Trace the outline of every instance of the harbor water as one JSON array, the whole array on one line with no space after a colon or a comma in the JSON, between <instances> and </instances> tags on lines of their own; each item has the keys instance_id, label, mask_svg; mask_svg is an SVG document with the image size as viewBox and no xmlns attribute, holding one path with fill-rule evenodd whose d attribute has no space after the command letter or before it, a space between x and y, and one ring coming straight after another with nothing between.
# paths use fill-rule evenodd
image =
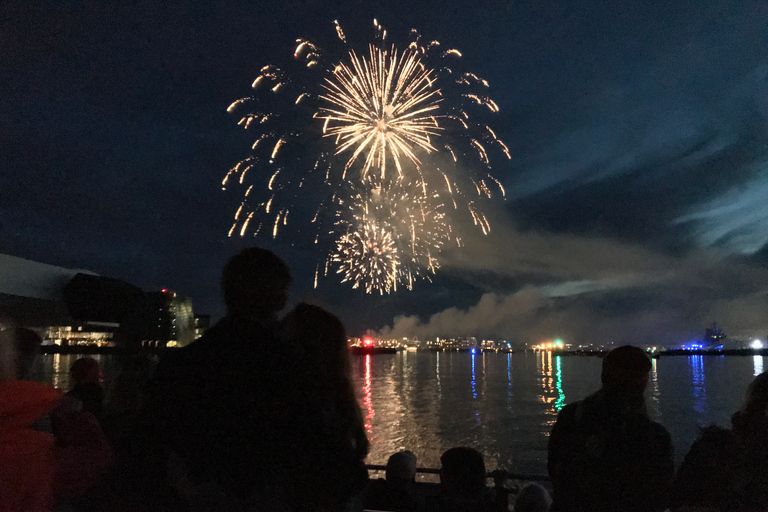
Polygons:
<instances>
[{"instance_id":1,"label":"harbor water","mask_svg":"<svg viewBox=\"0 0 768 512\"><path fill-rule=\"evenodd\" d=\"M391 453L407 448L416 454L422 467L439 467L440 453L453 446L471 446L484 453L488 469L500 467L517 473L545 475L547 439L558 412L565 404L581 399L599 388L601 358L585 356L554 356L549 352L507 354L491 352L473 354L465 352L400 352L393 354L352 356L352 372L371 445L368 463L384 464ZM646 397L650 415L669 429L675 448L675 461L679 464L702 427L710 424L729 425L731 414L741 406L748 383L763 370L763 356L671 356L654 359ZM35 377L65 390L69 387L68 370L78 355L44 355L36 364ZM119 369L120 360L113 356L95 356L103 366L107 385Z\"/></svg>"}]
</instances>

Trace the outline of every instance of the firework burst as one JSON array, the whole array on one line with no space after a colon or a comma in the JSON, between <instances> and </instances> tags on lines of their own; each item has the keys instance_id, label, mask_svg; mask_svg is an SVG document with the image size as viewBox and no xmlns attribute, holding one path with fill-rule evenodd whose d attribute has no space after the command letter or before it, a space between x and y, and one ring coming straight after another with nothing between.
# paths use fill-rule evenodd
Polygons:
<instances>
[{"instance_id":1,"label":"firework burst","mask_svg":"<svg viewBox=\"0 0 768 512\"><path fill-rule=\"evenodd\" d=\"M417 166L421 163L414 152L415 146L429 153L437 150L431 143L430 136L438 136L441 129L434 114L439 108L439 90L433 88L434 72L423 65L417 52L409 49L398 55L397 49L385 50L370 44L368 58L360 58L353 50L349 54L349 64L343 62L337 65L323 85L325 93L319 97L331 106L321 106L317 116L324 120L324 134L336 140L336 155L349 151L353 153L343 169L348 170L361 154L366 154L361 173L364 179L372 165L380 169L382 179L386 178L386 163L389 158L395 163L399 176L404 173L399 159L404 156Z\"/></svg>"},{"instance_id":2,"label":"firework burst","mask_svg":"<svg viewBox=\"0 0 768 512\"><path fill-rule=\"evenodd\" d=\"M355 229L343 235L339 239L335 250L331 257L331 261L339 264L338 273L344 275L342 282L351 282L353 288L363 287L368 294L377 291L382 294L396 291L399 278L400 257L392 234L383 227L372 221L367 221Z\"/></svg>"},{"instance_id":3,"label":"firework burst","mask_svg":"<svg viewBox=\"0 0 768 512\"><path fill-rule=\"evenodd\" d=\"M347 199L340 199L337 208L336 232L341 240L357 239L366 240L371 238L374 233L386 233L400 258L393 260L388 277L389 286L373 288L383 293L396 291L398 286L412 289L415 279L428 279L440 268L439 255L445 245L452 242L460 245L460 240L455 236L451 224L447 222L444 207L435 193L431 193L421 182L410 183L399 177L398 179L382 181L368 180L354 186ZM345 244L338 244L330 256L330 261L338 266L338 273L345 273L345 281L350 280L350 269L354 267L358 275L365 275L366 269L373 267L367 259L379 256L358 245Z\"/></svg>"},{"instance_id":4,"label":"firework burst","mask_svg":"<svg viewBox=\"0 0 768 512\"><path fill-rule=\"evenodd\" d=\"M229 236L265 233L274 237L291 221L301 225L314 222L317 247L331 246L323 274L328 275L328 265L337 267L344 280L368 291L394 291L400 286L411 287L415 278L427 278L436 270L440 251L449 240L461 241L451 226L463 214L486 234L491 228L480 207L494 189L505 192L491 173L491 160L498 156L510 158L509 150L482 119L499 111L497 105L487 96L488 82L471 73L457 71L461 55L456 49L443 50L438 41L424 42L416 31L411 31L410 43L400 47L386 42L386 31L374 20L374 40L362 54L350 46L340 24L334 23L341 50L325 51L309 40L299 39L289 66L264 66L253 83L254 95L234 101L228 109L252 135L252 153L229 171L221 185L242 187L245 191Z\"/></svg>"}]
</instances>

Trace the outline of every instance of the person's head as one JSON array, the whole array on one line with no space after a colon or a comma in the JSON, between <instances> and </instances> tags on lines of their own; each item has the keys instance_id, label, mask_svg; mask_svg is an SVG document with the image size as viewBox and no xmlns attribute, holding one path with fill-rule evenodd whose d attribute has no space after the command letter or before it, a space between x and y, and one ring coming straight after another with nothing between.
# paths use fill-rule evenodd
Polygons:
<instances>
[{"instance_id":1,"label":"person's head","mask_svg":"<svg viewBox=\"0 0 768 512\"><path fill-rule=\"evenodd\" d=\"M75 385L90 384L95 384L100 385L103 380L103 376L101 368L97 361L95 359L88 357L76 359L70 369L70 373L72 380Z\"/></svg>"},{"instance_id":2,"label":"person's head","mask_svg":"<svg viewBox=\"0 0 768 512\"><path fill-rule=\"evenodd\" d=\"M305 303L300 303L283 320L283 332L289 338L320 365L324 366L328 372L346 374L349 370L349 360L346 331L340 319L323 308Z\"/></svg>"},{"instance_id":3,"label":"person's head","mask_svg":"<svg viewBox=\"0 0 768 512\"><path fill-rule=\"evenodd\" d=\"M650 359L642 349L629 345L625 345L612 350L603 358L601 380L604 389L629 396L642 396L648 382L649 375L652 365Z\"/></svg>"},{"instance_id":4,"label":"person's head","mask_svg":"<svg viewBox=\"0 0 768 512\"><path fill-rule=\"evenodd\" d=\"M145 399L146 387L152 376L156 365L154 361L144 356L137 356L125 360L123 366L114 380L109 395L109 399L106 405L109 410L117 414L138 414Z\"/></svg>"},{"instance_id":5,"label":"person's head","mask_svg":"<svg viewBox=\"0 0 768 512\"><path fill-rule=\"evenodd\" d=\"M552 500L549 493L544 487L537 483L529 483L523 487L517 495L515 502L514 512L549 512Z\"/></svg>"},{"instance_id":6,"label":"person's head","mask_svg":"<svg viewBox=\"0 0 768 512\"><path fill-rule=\"evenodd\" d=\"M768 372L763 372L754 379L749 385L746 392L746 400L742 410L749 416L764 417L768 411Z\"/></svg>"},{"instance_id":7,"label":"person's head","mask_svg":"<svg viewBox=\"0 0 768 512\"><path fill-rule=\"evenodd\" d=\"M404 450L391 455L388 460L386 466L385 475L387 482L396 486L404 486L415 482L417 463L417 457L410 450Z\"/></svg>"},{"instance_id":8,"label":"person's head","mask_svg":"<svg viewBox=\"0 0 768 512\"><path fill-rule=\"evenodd\" d=\"M256 247L252 247L243 250L234 256L228 261L223 270L221 284L227 310L230 315L242 318L257 318L262 319L274 317L286 304L288 292L292 279L289 267L283 260L268 250Z\"/></svg>"},{"instance_id":9,"label":"person's head","mask_svg":"<svg viewBox=\"0 0 768 512\"><path fill-rule=\"evenodd\" d=\"M480 497L485 489L486 471L482 455L478 451L468 447L456 447L448 450L442 454L440 459L441 463L440 476L441 488L446 494L468 498Z\"/></svg>"},{"instance_id":10,"label":"person's head","mask_svg":"<svg viewBox=\"0 0 768 512\"><path fill-rule=\"evenodd\" d=\"M0 380L6 380L23 379L27 377L30 371L39 347L42 341L41 337L31 330L24 328L9 328L0 331Z\"/></svg>"}]
</instances>

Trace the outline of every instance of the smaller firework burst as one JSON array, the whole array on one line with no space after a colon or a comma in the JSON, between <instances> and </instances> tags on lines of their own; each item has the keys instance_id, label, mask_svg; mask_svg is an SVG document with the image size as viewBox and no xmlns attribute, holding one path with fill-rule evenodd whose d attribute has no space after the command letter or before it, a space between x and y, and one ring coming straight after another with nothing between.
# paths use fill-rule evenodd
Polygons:
<instances>
[{"instance_id":1,"label":"smaller firework burst","mask_svg":"<svg viewBox=\"0 0 768 512\"><path fill-rule=\"evenodd\" d=\"M369 221L364 223L360 227L345 234L338 240L336 249L330 259L339 265L337 273L344 275L342 282L351 282L353 288L363 287L368 294L378 290L381 294L396 291L400 266L400 258L391 233L381 226Z\"/></svg>"},{"instance_id":2,"label":"smaller firework burst","mask_svg":"<svg viewBox=\"0 0 768 512\"><path fill-rule=\"evenodd\" d=\"M444 207L436 193L432 192L420 181L409 182L400 178L382 182L370 179L354 185L350 194L337 199L337 212L336 231L339 240L345 240L343 252L338 244L330 259L335 265L344 262L342 273L351 266L371 267L365 261L371 256L363 245L349 245L350 237L374 239L373 233L386 233L398 255L398 264L394 266L388 280L384 281L374 275L366 288L367 292L373 290L385 293L396 290L399 285L410 290L417 279L429 280L439 267L439 255L445 244L452 240L460 243L446 219ZM359 274L364 278L364 271Z\"/></svg>"}]
</instances>

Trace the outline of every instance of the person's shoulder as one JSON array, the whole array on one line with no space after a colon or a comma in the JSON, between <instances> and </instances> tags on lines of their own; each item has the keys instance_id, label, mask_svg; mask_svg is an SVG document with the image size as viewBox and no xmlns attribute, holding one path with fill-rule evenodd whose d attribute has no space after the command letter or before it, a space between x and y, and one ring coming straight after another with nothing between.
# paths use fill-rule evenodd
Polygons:
<instances>
[{"instance_id":1,"label":"person's shoulder","mask_svg":"<svg viewBox=\"0 0 768 512\"><path fill-rule=\"evenodd\" d=\"M578 414L582 412L584 400L579 400L566 405L559 411L558 416L558 422L564 421L568 422L576 420Z\"/></svg>"},{"instance_id":2,"label":"person's shoulder","mask_svg":"<svg viewBox=\"0 0 768 512\"><path fill-rule=\"evenodd\" d=\"M656 421L651 420L649 423L649 429L651 433L655 438L666 441L671 442L671 436L668 430L660 423Z\"/></svg>"},{"instance_id":3,"label":"person's shoulder","mask_svg":"<svg viewBox=\"0 0 768 512\"><path fill-rule=\"evenodd\" d=\"M698 437L690 449L723 449L729 447L735 440L734 432L732 430L715 425L711 425L702 429Z\"/></svg>"}]
</instances>

